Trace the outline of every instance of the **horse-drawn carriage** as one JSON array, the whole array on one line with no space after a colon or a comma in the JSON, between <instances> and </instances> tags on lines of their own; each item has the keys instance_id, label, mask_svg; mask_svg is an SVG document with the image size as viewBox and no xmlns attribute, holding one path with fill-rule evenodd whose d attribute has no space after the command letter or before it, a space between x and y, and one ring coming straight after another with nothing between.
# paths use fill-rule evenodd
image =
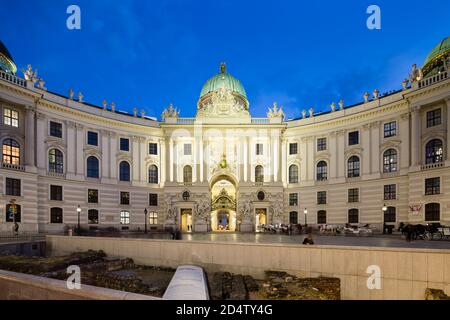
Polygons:
<instances>
[{"instance_id":1,"label":"horse-drawn carriage","mask_svg":"<svg viewBox=\"0 0 450 320\"><path fill-rule=\"evenodd\" d=\"M406 225L401 225L399 229L403 235L407 237L411 237L411 240L423 239L424 240L433 240L450 239L450 227L443 226L439 223L431 223L426 225L420 224L414 225L410 224Z\"/></svg>"}]
</instances>

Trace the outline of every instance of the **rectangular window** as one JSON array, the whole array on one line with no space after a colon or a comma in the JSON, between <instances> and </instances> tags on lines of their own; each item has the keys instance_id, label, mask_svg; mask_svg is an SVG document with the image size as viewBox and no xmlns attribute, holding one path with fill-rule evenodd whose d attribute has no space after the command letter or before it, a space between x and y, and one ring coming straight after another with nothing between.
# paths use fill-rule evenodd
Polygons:
<instances>
[{"instance_id":1,"label":"rectangular window","mask_svg":"<svg viewBox=\"0 0 450 320\"><path fill-rule=\"evenodd\" d=\"M88 131L87 141L88 145L98 146L98 133L96 132Z\"/></svg>"},{"instance_id":2,"label":"rectangular window","mask_svg":"<svg viewBox=\"0 0 450 320\"><path fill-rule=\"evenodd\" d=\"M149 223L150 225L154 225L158 224L158 214L155 212L150 212L149 215L148 220L149 218Z\"/></svg>"},{"instance_id":3,"label":"rectangular window","mask_svg":"<svg viewBox=\"0 0 450 320\"><path fill-rule=\"evenodd\" d=\"M348 134L348 145L355 145L359 144L359 132L357 131L353 131Z\"/></svg>"},{"instance_id":4,"label":"rectangular window","mask_svg":"<svg viewBox=\"0 0 450 320\"><path fill-rule=\"evenodd\" d=\"M351 203L355 202L359 202L359 189L357 188L351 188L353 189L348 189L348 202Z\"/></svg>"},{"instance_id":5,"label":"rectangular window","mask_svg":"<svg viewBox=\"0 0 450 320\"><path fill-rule=\"evenodd\" d=\"M51 121L50 122L50 136L56 137L58 138L62 138L62 125L63 124Z\"/></svg>"},{"instance_id":6,"label":"rectangular window","mask_svg":"<svg viewBox=\"0 0 450 320\"><path fill-rule=\"evenodd\" d=\"M4 194L11 196L21 196L21 181L20 179L6 178L6 193Z\"/></svg>"},{"instance_id":7,"label":"rectangular window","mask_svg":"<svg viewBox=\"0 0 450 320\"><path fill-rule=\"evenodd\" d=\"M158 153L157 143L149 143L149 154L152 155L157 155Z\"/></svg>"},{"instance_id":8,"label":"rectangular window","mask_svg":"<svg viewBox=\"0 0 450 320\"><path fill-rule=\"evenodd\" d=\"M129 151L129 139L125 138L120 138L120 150L123 151Z\"/></svg>"},{"instance_id":9,"label":"rectangular window","mask_svg":"<svg viewBox=\"0 0 450 320\"><path fill-rule=\"evenodd\" d=\"M131 212L127 211L124 210L120 212L120 224L125 225L129 225L130 223L130 213Z\"/></svg>"},{"instance_id":10,"label":"rectangular window","mask_svg":"<svg viewBox=\"0 0 450 320\"><path fill-rule=\"evenodd\" d=\"M149 206L158 206L158 195L156 194L151 193L150 195L149 193Z\"/></svg>"},{"instance_id":11,"label":"rectangular window","mask_svg":"<svg viewBox=\"0 0 450 320\"><path fill-rule=\"evenodd\" d=\"M89 211L88 209L88 224L98 224L99 222L99 215L98 210L94 209L90 209Z\"/></svg>"},{"instance_id":12,"label":"rectangular window","mask_svg":"<svg viewBox=\"0 0 450 320\"><path fill-rule=\"evenodd\" d=\"M63 222L63 209L61 208L51 208L50 217L50 222L53 224L62 224Z\"/></svg>"},{"instance_id":13,"label":"rectangular window","mask_svg":"<svg viewBox=\"0 0 450 320\"><path fill-rule=\"evenodd\" d=\"M190 144L184 144L184 155L192 155L192 145Z\"/></svg>"},{"instance_id":14,"label":"rectangular window","mask_svg":"<svg viewBox=\"0 0 450 320\"><path fill-rule=\"evenodd\" d=\"M289 146L289 154L292 155L297 154L298 152L298 144L296 143L290 143Z\"/></svg>"},{"instance_id":15,"label":"rectangular window","mask_svg":"<svg viewBox=\"0 0 450 320\"><path fill-rule=\"evenodd\" d=\"M318 192L317 193L317 204L326 204L327 202L327 192L325 191L320 191Z\"/></svg>"},{"instance_id":16,"label":"rectangular window","mask_svg":"<svg viewBox=\"0 0 450 320\"><path fill-rule=\"evenodd\" d=\"M62 201L63 199L63 188L62 186L52 185L50 187L50 200L55 201Z\"/></svg>"},{"instance_id":17,"label":"rectangular window","mask_svg":"<svg viewBox=\"0 0 450 320\"><path fill-rule=\"evenodd\" d=\"M263 155L263 144L259 143L257 143L256 146L256 155Z\"/></svg>"},{"instance_id":18,"label":"rectangular window","mask_svg":"<svg viewBox=\"0 0 450 320\"><path fill-rule=\"evenodd\" d=\"M129 205L130 203L130 193L128 192L120 192L120 204L123 205Z\"/></svg>"},{"instance_id":19,"label":"rectangular window","mask_svg":"<svg viewBox=\"0 0 450 320\"><path fill-rule=\"evenodd\" d=\"M396 136L396 123L394 120L393 122L385 123L384 126L384 138L393 137L391 136Z\"/></svg>"},{"instance_id":20,"label":"rectangular window","mask_svg":"<svg viewBox=\"0 0 450 320\"><path fill-rule=\"evenodd\" d=\"M19 113L16 111L8 108L4 108L4 115L3 113L4 119L4 124L7 125L18 128L17 127L19 126Z\"/></svg>"},{"instance_id":21,"label":"rectangular window","mask_svg":"<svg viewBox=\"0 0 450 320\"><path fill-rule=\"evenodd\" d=\"M325 138L318 138L317 141L317 151L323 151L327 149L327 139Z\"/></svg>"},{"instance_id":22,"label":"rectangular window","mask_svg":"<svg viewBox=\"0 0 450 320\"><path fill-rule=\"evenodd\" d=\"M389 185L385 185L384 188L384 200L396 200L396 186L395 184L391 184Z\"/></svg>"},{"instance_id":23,"label":"rectangular window","mask_svg":"<svg viewBox=\"0 0 450 320\"><path fill-rule=\"evenodd\" d=\"M435 109L437 110L433 110L426 113L427 123L427 128L439 125L441 124L441 109Z\"/></svg>"},{"instance_id":24,"label":"rectangular window","mask_svg":"<svg viewBox=\"0 0 450 320\"><path fill-rule=\"evenodd\" d=\"M425 180L425 195L433 195L440 194L440 178L438 177L434 178L430 178Z\"/></svg>"},{"instance_id":25,"label":"rectangular window","mask_svg":"<svg viewBox=\"0 0 450 320\"><path fill-rule=\"evenodd\" d=\"M98 203L98 190L96 189L88 189L88 203Z\"/></svg>"},{"instance_id":26,"label":"rectangular window","mask_svg":"<svg viewBox=\"0 0 450 320\"><path fill-rule=\"evenodd\" d=\"M289 196L289 205L292 206L297 206L298 204L298 194L296 193L290 193Z\"/></svg>"}]
</instances>

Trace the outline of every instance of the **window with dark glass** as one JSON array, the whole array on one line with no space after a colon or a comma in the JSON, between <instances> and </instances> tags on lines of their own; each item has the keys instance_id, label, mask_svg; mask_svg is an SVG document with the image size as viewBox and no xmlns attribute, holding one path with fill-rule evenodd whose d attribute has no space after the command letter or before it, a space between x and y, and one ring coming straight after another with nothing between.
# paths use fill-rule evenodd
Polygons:
<instances>
[{"instance_id":1,"label":"window with dark glass","mask_svg":"<svg viewBox=\"0 0 450 320\"><path fill-rule=\"evenodd\" d=\"M186 183L192 183L192 167L188 165L183 168L183 182Z\"/></svg>"},{"instance_id":2,"label":"window with dark glass","mask_svg":"<svg viewBox=\"0 0 450 320\"><path fill-rule=\"evenodd\" d=\"M327 192L325 191L318 191L317 194L317 204L326 204L327 202Z\"/></svg>"},{"instance_id":3,"label":"window with dark glass","mask_svg":"<svg viewBox=\"0 0 450 320\"><path fill-rule=\"evenodd\" d=\"M317 151L323 151L327 149L327 139L325 138L318 138L317 141Z\"/></svg>"},{"instance_id":4,"label":"window with dark glass","mask_svg":"<svg viewBox=\"0 0 450 320\"><path fill-rule=\"evenodd\" d=\"M130 193L128 192L120 192L120 204L123 205L129 205L130 203Z\"/></svg>"},{"instance_id":5,"label":"window with dark glass","mask_svg":"<svg viewBox=\"0 0 450 320\"><path fill-rule=\"evenodd\" d=\"M55 207L50 209L50 223L55 224L62 224L63 222L63 210L64 209Z\"/></svg>"},{"instance_id":6,"label":"window with dark glass","mask_svg":"<svg viewBox=\"0 0 450 320\"><path fill-rule=\"evenodd\" d=\"M19 127L19 113L16 111L9 108L4 108L3 118L4 120L4 124L9 126L16 127L16 128Z\"/></svg>"},{"instance_id":7,"label":"window with dark glass","mask_svg":"<svg viewBox=\"0 0 450 320\"><path fill-rule=\"evenodd\" d=\"M50 135L54 137L61 138L62 138L62 124L57 122L50 121Z\"/></svg>"},{"instance_id":8,"label":"window with dark glass","mask_svg":"<svg viewBox=\"0 0 450 320\"><path fill-rule=\"evenodd\" d=\"M3 158L3 163L7 164L16 165L20 165L20 147L18 143L15 140L11 139L5 139L3 142L3 146L2 150L3 154L2 160Z\"/></svg>"},{"instance_id":9,"label":"window with dark glass","mask_svg":"<svg viewBox=\"0 0 450 320\"><path fill-rule=\"evenodd\" d=\"M259 191L257 194L257 197L259 201L263 201L265 198L265 193L263 191Z\"/></svg>"},{"instance_id":10,"label":"window with dark glass","mask_svg":"<svg viewBox=\"0 0 450 320\"><path fill-rule=\"evenodd\" d=\"M443 144L441 140L439 139L433 139L426 144L426 164L439 163L443 161Z\"/></svg>"},{"instance_id":11,"label":"window with dark glass","mask_svg":"<svg viewBox=\"0 0 450 320\"><path fill-rule=\"evenodd\" d=\"M61 186L54 185L50 185L50 200L55 201L62 201L63 199L63 187Z\"/></svg>"},{"instance_id":12,"label":"window with dark glass","mask_svg":"<svg viewBox=\"0 0 450 320\"><path fill-rule=\"evenodd\" d=\"M88 203L98 203L99 198L98 197L98 190L96 189L88 189Z\"/></svg>"},{"instance_id":13,"label":"window with dark glass","mask_svg":"<svg viewBox=\"0 0 450 320\"><path fill-rule=\"evenodd\" d=\"M98 146L98 132L88 131L87 138L88 141L87 141L89 145Z\"/></svg>"},{"instance_id":14,"label":"window with dark glass","mask_svg":"<svg viewBox=\"0 0 450 320\"><path fill-rule=\"evenodd\" d=\"M256 146L256 155L263 155L263 144L261 143L257 143Z\"/></svg>"},{"instance_id":15,"label":"window with dark glass","mask_svg":"<svg viewBox=\"0 0 450 320\"><path fill-rule=\"evenodd\" d=\"M157 155L158 153L158 144L156 143L149 143L149 154L152 155Z\"/></svg>"},{"instance_id":16,"label":"window with dark glass","mask_svg":"<svg viewBox=\"0 0 450 320\"><path fill-rule=\"evenodd\" d=\"M6 207L6 222L21 222L21 206L17 204L7 204Z\"/></svg>"},{"instance_id":17,"label":"window with dark glass","mask_svg":"<svg viewBox=\"0 0 450 320\"><path fill-rule=\"evenodd\" d=\"M348 134L348 144L351 145L355 145L359 144L359 131L353 131Z\"/></svg>"},{"instance_id":18,"label":"window with dark glass","mask_svg":"<svg viewBox=\"0 0 450 320\"><path fill-rule=\"evenodd\" d=\"M297 206L298 204L298 193L290 193L289 196L289 205L292 206Z\"/></svg>"},{"instance_id":19,"label":"window with dark glass","mask_svg":"<svg viewBox=\"0 0 450 320\"><path fill-rule=\"evenodd\" d=\"M126 161L122 161L119 165L119 177L120 181L126 181L124 182L130 181L130 164Z\"/></svg>"},{"instance_id":20,"label":"window with dark glass","mask_svg":"<svg viewBox=\"0 0 450 320\"><path fill-rule=\"evenodd\" d=\"M92 156L91 156L87 158L87 177L92 178L99 178L99 161L96 157Z\"/></svg>"},{"instance_id":21,"label":"window with dark glass","mask_svg":"<svg viewBox=\"0 0 450 320\"><path fill-rule=\"evenodd\" d=\"M289 168L289 183L291 184L298 183L298 169L297 165L291 165Z\"/></svg>"},{"instance_id":22,"label":"window with dark glass","mask_svg":"<svg viewBox=\"0 0 450 320\"><path fill-rule=\"evenodd\" d=\"M120 138L120 150L123 151L129 151L129 139L127 138Z\"/></svg>"},{"instance_id":23,"label":"window with dark glass","mask_svg":"<svg viewBox=\"0 0 450 320\"><path fill-rule=\"evenodd\" d=\"M317 165L317 175L316 177L317 181L323 181L327 180L327 163L324 161L319 161Z\"/></svg>"},{"instance_id":24,"label":"window with dark glass","mask_svg":"<svg viewBox=\"0 0 450 320\"><path fill-rule=\"evenodd\" d=\"M89 211L88 209L88 224L98 224L99 222L99 214L98 210L94 209L90 209Z\"/></svg>"},{"instance_id":25,"label":"window with dark glass","mask_svg":"<svg viewBox=\"0 0 450 320\"><path fill-rule=\"evenodd\" d=\"M6 178L6 193L4 194L11 196L21 196L21 181L20 179Z\"/></svg>"},{"instance_id":26,"label":"window with dark glass","mask_svg":"<svg viewBox=\"0 0 450 320\"><path fill-rule=\"evenodd\" d=\"M429 203L425 205L425 220L428 221L440 221L440 204L438 203Z\"/></svg>"},{"instance_id":27,"label":"window with dark glass","mask_svg":"<svg viewBox=\"0 0 450 320\"><path fill-rule=\"evenodd\" d=\"M49 170L50 172L62 174L64 171L64 162L63 153L58 149L51 149L49 152Z\"/></svg>"},{"instance_id":28,"label":"window with dark glass","mask_svg":"<svg viewBox=\"0 0 450 320\"><path fill-rule=\"evenodd\" d=\"M156 165L151 165L149 168L149 177L148 177L150 185L151 184L158 184L158 169Z\"/></svg>"},{"instance_id":29,"label":"window with dark glass","mask_svg":"<svg viewBox=\"0 0 450 320\"><path fill-rule=\"evenodd\" d=\"M264 176L263 167L260 165L259 165L255 167L255 182L259 183L263 183L264 181Z\"/></svg>"},{"instance_id":30,"label":"window with dark glass","mask_svg":"<svg viewBox=\"0 0 450 320\"><path fill-rule=\"evenodd\" d=\"M298 213L295 211L293 211L289 213L289 223L292 224L298 224Z\"/></svg>"},{"instance_id":31,"label":"window with dark glass","mask_svg":"<svg viewBox=\"0 0 450 320\"><path fill-rule=\"evenodd\" d=\"M325 210L319 210L317 213L317 223L320 224L325 224L327 223L327 219L326 218L327 214Z\"/></svg>"},{"instance_id":32,"label":"window with dark glass","mask_svg":"<svg viewBox=\"0 0 450 320\"><path fill-rule=\"evenodd\" d=\"M348 212L348 223L359 223L359 210L357 209L350 209Z\"/></svg>"},{"instance_id":33,"label":"window with dark glass","mask_svg":"<svg viewBox=\"0 0 450 320\"><path fill-rule=\"evenodd\" d=\"M192 144L184 144L184 155L192 155Z\"/></svg>"},{"instance_id":34,"label":"window with dark glass","mask_svg":"<svg viewBox=\"0 0 450 320\"><path fill-rule=\"evenodd\" d=\"M425 179L425 195L433 195L440 194L440 178L438 177L434 177L436 178L431 178Z\"/></svg>"},{"instance_id":35,"label":"window with dark glass","mask_svg":"<svg viewBox=\"0 0 450 320\"><path fill-rule=\"evenodd\" d=\"M441 109L435 109L437 110L433 110L426 113L427 123L427 128L439 125L441 124Z\"/></svg>"},{"instance_id":36,"label":"window with dark glass","mask_svg":"<svg viewBox=\"0 0 450 320\"><path fill-rule=\"evenodd\" d=\"M122 225L126 225L130 224L130 212L125 210L122 210L120 213L120 224Z\"/></svg>"},{"instance_id":37,"label":"window with dark glass","mask_svg":"<svg viewBox=\"0 0 450 320\"><path fill-rule=\"evenodd\" d=\"M384 138L393 137L391 136L396 136L397 126L395 121L387 123L384 124Z\"/></svg>"},{"instance_id":38,"label":"window with dark glass","mask_svg":"<svg viewBox=\"0 0 450 320\"><path fill-rule=\"evenodd\" d=\"M153 193L150 193L149 196L149 206L158 206L158 195Z\"/></svg>"},{"instance_id":39,"label":"window with dark glass","mask_svg":"<svg viewBox=\"0 0 450 320\"><path fill-rule=\"evenodd\" d=\"M296 143L290 143L289 146L289 154L292 155L297 154L298 152L298 144Z\"/></svg>"},{"instance_id":40,"label":"window with dark glass","mask_svg":"<svg viewBox=\"0 0 450 320\"><path fill-rule=\"evenodd\" d=\"M386 173L397 172L397 151L394 149L389 149L384 152L383 157L383 172Z\"/></svg>"},{"instance_id":41,"label":"window with dark glass","mask_svg":"<svg viewBox=\"0 0 450 320\"><path fill-rule=\"evenodd\" d=\"M384 185L384 200L396 200L396 186L395 184L392 184L388 185Z\"/></svg>"},{"instance_id":42,"label":"window with dark glass","mask_svg":"<svg viewBox=\"0 0 450 320\"><path fill-rule=\"evenodd\" d=\"M349 158L348 163L348 178L359 177L360 175L360 161L359 157L355 156L353 156Z\"/></svg>"},{"instance_id":43,"label":"window with dark glass","mask_svg":"<svg viewBox=\"0 0 450 320\"><path fill-rule=\"evenodd\" d=\"M396 208L391 206L389 207L387 207L387 209L384 213L384 222L396 222Z\"/></svg>"},{"instance_id":44,"label":"window with dark glass","mask_svg":"<svg viewBox=\"0 0 450 320\"><path fill-rule=\"evenodd\" d=\"M348 202L350 203L359 202L359 189L357 188L351 188L353 189L348 189Z\"/></svg>"}]
</instances>

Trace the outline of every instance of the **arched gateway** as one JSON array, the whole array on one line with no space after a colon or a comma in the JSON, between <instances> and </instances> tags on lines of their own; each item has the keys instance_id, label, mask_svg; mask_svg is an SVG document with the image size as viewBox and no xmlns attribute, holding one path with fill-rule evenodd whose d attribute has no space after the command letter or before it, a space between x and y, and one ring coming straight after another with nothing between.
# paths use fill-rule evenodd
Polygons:
<instances>
[{"instance_id":1,"label":"arched gateway","mask_svg":"<svg viewBox=\"0 0 450 320\"><path fill-rule=\"evenodd\" d=\"M237 206L236 204L237 200L236 196L237 194L237 182L231 175L225 174L221 174L212 178L210 183L211 205L211 214L210 218L212 231L236 231L237 227L237 214L236 216Z\"/></svg>"}]
</instances>

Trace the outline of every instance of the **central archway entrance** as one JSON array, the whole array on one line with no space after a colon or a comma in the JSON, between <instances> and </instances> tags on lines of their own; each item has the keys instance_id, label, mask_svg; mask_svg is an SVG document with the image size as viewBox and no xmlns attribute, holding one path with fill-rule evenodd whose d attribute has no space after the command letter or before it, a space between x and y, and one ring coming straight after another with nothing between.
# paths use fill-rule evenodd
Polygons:
<instances>
[{"instance_id":1,"label":"central archway entrance","mask_svg":"<svg viewBox=\"0 0 450 320\"><path fill-rule=\"evenodd\" d=\"M211 195L212 199L211 204L211 230L219 232L236 231L236 187L233 182L233 180L226 176L222 176L217 178L211 187Z\"/></svg>"}]
</instances>

